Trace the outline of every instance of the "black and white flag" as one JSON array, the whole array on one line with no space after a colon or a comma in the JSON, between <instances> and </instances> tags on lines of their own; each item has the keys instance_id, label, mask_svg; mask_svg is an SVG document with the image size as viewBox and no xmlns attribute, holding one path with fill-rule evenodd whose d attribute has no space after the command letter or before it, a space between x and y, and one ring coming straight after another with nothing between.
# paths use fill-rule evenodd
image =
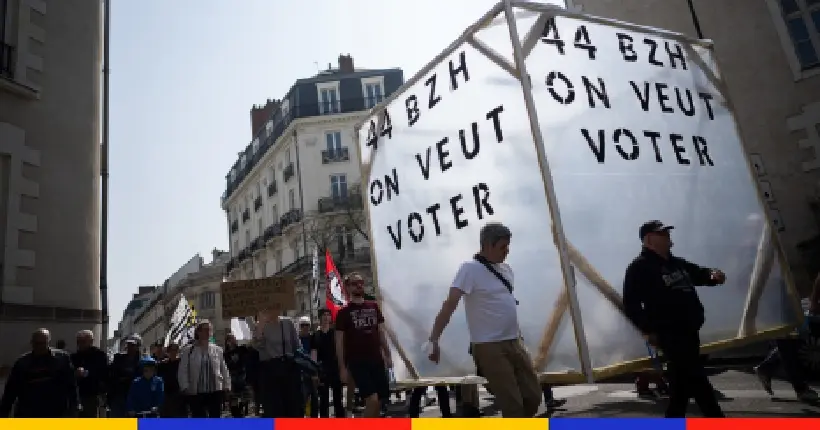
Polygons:
<instances>
[{"instance_id":1,"label":"black and white flag","mask_svg":"<svg viewBox=\"0 0 820 430\"><path fill-rule=\"evenodd\" d=\"M169 329L164 341L164 345L167 346L171 343L175 343L182 345L189 343L193 340L193 333L196 322L196 313L184 296L180 296L178 304L172 315L170 320Z\"/></svg>"}]
</instances>

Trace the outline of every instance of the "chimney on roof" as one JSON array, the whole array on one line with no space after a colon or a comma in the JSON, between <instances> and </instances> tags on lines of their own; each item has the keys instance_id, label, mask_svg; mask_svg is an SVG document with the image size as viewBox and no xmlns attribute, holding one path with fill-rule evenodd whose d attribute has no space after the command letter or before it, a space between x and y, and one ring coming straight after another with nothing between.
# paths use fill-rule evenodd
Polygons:
<instances>
[{"instance_id":1,"label":"chimney on roof","mask_svg":"<svg viewBox=\"0 0 820 430\"><path fill-rule=\"evenodd\" d=\"M252 137L255 137L256 135L265 123L272 115L274 111L278 108L280 101L276 99L268 99L264 106L253 105L250 111L251 123L251 129Z\"/></svg>"},{"instance_id":2,"label":"chimney on roof","mask_svg":"<svg viewBox=\"0 0 820 430\"><path fill-rule=\"evenodd\" d=\"M354 64L352 56L349 54L345 55L341 54L338 59L339 67L339 71L342 73L350 73L354 72Z\"/></svg>"}]
</instances>

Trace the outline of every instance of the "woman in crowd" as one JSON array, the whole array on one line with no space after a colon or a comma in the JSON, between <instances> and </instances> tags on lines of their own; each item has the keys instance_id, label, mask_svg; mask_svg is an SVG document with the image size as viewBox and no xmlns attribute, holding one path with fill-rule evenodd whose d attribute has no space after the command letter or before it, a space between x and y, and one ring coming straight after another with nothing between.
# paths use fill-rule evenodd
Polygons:
<instances>
[{"instance_id":1,"label":"woman in crowd","mask_svg":"<svg viewBox=\"0 0 820 430\"><path fill-rule=\"evenodd\" d=\"M178 374L178 379L181 391L186 397L187 402L190 408L192 417L197 418L221 418L222 407L231 389L231 377L224 356L222 348L209 342L212 331L212 327L209 321L205 320L198 323L195 329L194 343L182 348Z\"/></svg>"}]
</instances>

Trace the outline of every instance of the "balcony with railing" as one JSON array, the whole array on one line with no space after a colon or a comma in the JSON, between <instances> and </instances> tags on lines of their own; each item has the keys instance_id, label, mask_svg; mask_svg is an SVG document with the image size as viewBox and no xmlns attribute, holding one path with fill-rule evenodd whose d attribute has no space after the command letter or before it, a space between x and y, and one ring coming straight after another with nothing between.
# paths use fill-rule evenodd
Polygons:
<instances>
[{"instance_id":1,"label":"balcony with railing","mask_svg":"<svg viewBox=\"0 0 820 430\"><path fill-rule=\"evenodd\" d=\"M266 242L276 237L281 236L282 232L282 228L279 223L275 223L265 229L263 236L263 240Z\"/></svg>"},{"instance_id":2,"label":"balcony with railing","mask_svg":"<svg viewBox=\"0 0 820 430\"><path fill-rule=\"evenodd\" d=\"M331 150L321 150L322 162L323 164L327 164L336 162L340 162L349 161L349 149L346 147L341 147Z\"/></svg>"},{"instance_id":3,"label":"balcony with railing","mask_svg":"<svg viewBox=\"0 0 820 430\"><path fill-rule=\"evenodd\" d=\"M243 224L247 222L250 218L250 213L248 208L246 208L242 213L242 220Z\"/></svg>"},{"instance_id":4,"label":"balcony with railing","mask_svg":"<svg viewBox=\"0 0 820 430\"><path fill-rule=\"evenodd\" d=\"M239 226L239 224L237 220L233 220L230 225L230 229L231 233L235 233L238 232Z\"/></svg>"},{"instance_id":5,"label":"balcony with railing","mask_svg":"<svg viewBox=\"0 0 820 430\"><path fill-rule=\"evenodd\" d=\"M287 183L295 174L294 162L290 162L283 170L283 181Z\"/></svg>"},{"instance_id":6,"label":"balcony with railing","mask_svg":"<svg viewBox=\"0 0 820 430\"><path fill-rule=\"evenodd\" d=\"M302 219L302 213L301 209L294 208L283 214L280 220L281 227L283 229L290 225L300 222Z\"/></svg>"},{"instance_id":7,"label":"balcony with railing","mask_svg":"<svg viewBox=\"0 0 820 430\"><path fill-rule=\"evenodd\" d=\"M268 198L274 196L278 191L277 181L272 181L267 187L267 192Z\"/></svg>"},{"instance_id":8,"label":"balcony with railing","mask_svg":"<svg viewBox=\"0 0 820 430\"><path fill-rule=\"evenodd\" d=\"M258 212L262 207L262 198L261 196L257 196L254 201L254 212Z\"/></svg>"},{"instance_id":9,"label":"balcony with railing","mask_svg":"<svg viewBox=\"0 0 820 430\"><path fill-rule=\"evenodd\" d=\"M249 249L251 253L253 253L263 248L264 244L263 240L261 236L260 236L252 240L250 246L249 244Z\"/></svg>"},{"instance_id":10,"label":"balcony with railing","mask_svg":"<svg viewBox=\"0 0 820 430\"><path fill-rule=\"evenodd\" d=\"M354 210L361 210L363 207L362 194L354 193L344 195L323 197L318 200L318 211L321 213L327 213L339 211Z\"/></svg>"},{"instance_id":11,"label":"balcony with railing","mask_svg":"<svg viewBox=\"0 0 820 430\"><path fill-rule=\"evenodd\" d=\"M258 148L254 149L254 145L250 144L246 147L243 156L235 162L226 178L227 188L220 198L223 205L262 158L267 151L276 145L278 140L284 133L293 121L297 119L327 115L353 113L366 111L374 100L361 97L357 98L343 98L333 103L299 104L291 104L284 109L280 106L272 115L269 120L271 124L270 131L264 127L253 139L258 139Z\"/></svg>"}]
</instances>

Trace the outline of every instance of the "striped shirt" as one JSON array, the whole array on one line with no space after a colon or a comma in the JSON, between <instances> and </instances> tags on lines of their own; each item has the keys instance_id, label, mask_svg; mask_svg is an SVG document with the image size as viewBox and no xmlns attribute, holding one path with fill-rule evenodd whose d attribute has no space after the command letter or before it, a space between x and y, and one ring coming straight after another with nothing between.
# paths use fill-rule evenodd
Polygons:
<instances>
[{"instance_id":1,"label":"striped shirt","mask_svg":"<svg viewBox=\"0 0 820 430\"><path fill-rule=\"evenodd\" d=\"M197 394L210 393L216 391L217 382L216 381L215 373L209 352L209 348L207 345L205 348L197 347L201 355L201 364L199 376L199 380L197 384Z\"/></svg>"}]
</instances>

